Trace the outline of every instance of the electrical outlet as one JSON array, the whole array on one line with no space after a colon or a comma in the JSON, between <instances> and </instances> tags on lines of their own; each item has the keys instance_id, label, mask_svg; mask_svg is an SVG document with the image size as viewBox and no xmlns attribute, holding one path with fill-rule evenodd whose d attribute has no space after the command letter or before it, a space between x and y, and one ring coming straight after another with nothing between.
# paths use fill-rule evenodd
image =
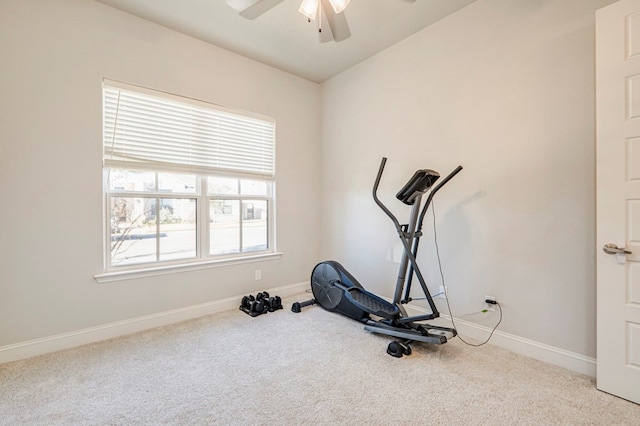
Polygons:
<instances>
[{"instance_id":1,"label":"electrical outlet","mask_svg":"<svg viewBox=\"0 0 640 426\"><path fill-rule=\"evenodd\" d=\"M485 310L490 311L495 311L495 306L494 304L486 303L485 301ZM484 295L484 301L489 300L497 301L495 300L497 299L493 296Z\"/></svg>"},{"instance_id":2,"label":"electrical outlet","mask_svg":"<svg viewBox=\"0 0 640 426\"><path fill-rule=\"evenodd\" d=\"M446 294L447 291L448 293L448 287L443 286L439 286L439 290L437 298L444 299L446 299ZM446 290L446 292L445 293L445 288Z\"/></svg>"},{"instance_id":3,"label":"electrical outlet","mask_svg":"<svg viewBox=\"0 0 640 426\"><path fill-rule=\"evenodd\" d=\"M260 269L254 270L255 280L261 280L262 278L262 274Z\"/></svg>"}]
</instances>

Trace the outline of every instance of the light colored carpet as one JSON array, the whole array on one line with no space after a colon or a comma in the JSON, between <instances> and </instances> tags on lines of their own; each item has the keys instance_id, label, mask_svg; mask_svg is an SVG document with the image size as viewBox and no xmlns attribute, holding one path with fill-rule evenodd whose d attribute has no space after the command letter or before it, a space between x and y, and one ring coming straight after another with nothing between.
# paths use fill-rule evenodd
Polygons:
<instances>
[{"instance_id":1,"label":"light colored carpet","mask_svg":"<svg viewBox=\"0 0 640 426\"><path fill-rule=\"evenodd\" d=\"M397 359L385 354L389 339L364 331L361 324L314 306L298 314L290 312L291 302L305 297L286 299L285 309L253 318L237 310L230 311L125 337L26 360L0 365L0 425L90 425L169 424L173 425L372 424L514 425L519 424L554 425L640 425L640 406L598 391L590 378L488 345L476 348L466 346L456 339L442 346L413 344L413 355Z\"/></svg>"}]
</instances>

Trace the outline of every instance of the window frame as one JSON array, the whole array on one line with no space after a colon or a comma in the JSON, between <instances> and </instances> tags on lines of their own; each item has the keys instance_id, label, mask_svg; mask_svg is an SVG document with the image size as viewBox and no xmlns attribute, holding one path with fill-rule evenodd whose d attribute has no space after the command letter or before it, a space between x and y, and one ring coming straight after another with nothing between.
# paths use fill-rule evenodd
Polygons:
<instances>
[{"instance_id":1,"label":"window frame","mask_svg":"<svg viewBox=\"0 0 640 426\"><path fill-rule=\"evenodd\" d=\"M208 190L208 179L211 175L195 175L196 188L194 193L162 192L157 187L158 175L164 171L154 171L143 169L137 169L141 171L151 172L155 174L156 186L153 191L138 191L110 190L108 177L111 168L104 167L104 204L105 230L104 269L106 273L121 271L148 269L160 266L186 265L191 263L212 262L238 261L244 258L254 258L258 256L275 254L275 182L269 180L250 178L252 180L267 183L267 195L241 194L210 194ZM112 245L111 202L113 198L138 198L154 200L173 199L195 199L196 205L195 246L196 256L177 260L160 260L120 265L112 265L111 243ZM242 201L265 201L267 206L267 246L266 250L242 251L242 229L243 221L241 210L239 216L239 230L238 235L241 251L227 254L211 254L210 249L211 216L209 206L212 200L238 200L241 209ZM236 179L239 183L245 176L235 177L226 174L216 176ZM161 254L158 249L160 242L156 239L156 260ZM160 231L160 223L156 222L156 236ZM157 217L160 203L156 203L155 212Z\"/></svg>"},{"instance_id":2,"label":"window frame","mask_svg":"<svg viewBox=\"0 0 640 426\"><path fill-rule=\"evenodd\" d=\"M275 172L269 174L224 170L181 167L174 167L170 164L147 164L134 161L112 160L107 158L107 148L105 148L103 165L104 245L103 273L95 276L99 283L142 276L150 276L184 270L190 270L263 260L282 255L276 251ZM155 261L118 265L113 263L112 246L113 241L112 220L112 201L117 198L132 198L155 199L156 219L163 199L195 199L195 257L171 260L161 260L160 243L159 236L161 224L157 218L155 226L156 244ZM240 252L221 254L211 254L210 236L211 230L210 203L215 200L238 200L239 210L238 236ZM243 202L266 201L267 216L266 221L266 250L243 251ZM123 190L111 189L109 178L110 172L117 169L154 173L154 191ZM196 182L194 192L164 192L160 190L159 177L161 173L175 173L194 176ZM204 103L215 110L218 106L169 94L103 79L103 100L105 95L104 86L120 88L130 91L138 89L146 95L159 96L165 95L170 100L179 99L180 102L194 102L201 108ZM239 189L237 194L209 194L208 181L209 177L222 177L236 179ZM240 188L242 180L250 180L267 183L267 195L242 194ZM275 120L267 118L273 122L272 158L275 164ZM245 112L224 107L219 107L227 114L231 113L243 116ZM264 117L256 114L246 113L249 118ZM107 118L103 109L103 121ZM102 141L105 145L106 135Z\"/></svg>"}]
</instances>

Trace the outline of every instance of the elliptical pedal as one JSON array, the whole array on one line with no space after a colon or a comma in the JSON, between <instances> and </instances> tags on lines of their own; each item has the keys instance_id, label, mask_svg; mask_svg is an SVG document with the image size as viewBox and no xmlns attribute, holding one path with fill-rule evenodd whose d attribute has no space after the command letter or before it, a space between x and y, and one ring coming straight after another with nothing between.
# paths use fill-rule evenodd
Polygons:
<instances>
[{"instance_id":1,"label":"elliptical pedal","mask_svg":"<svg viewBox=\"0 0 640 426\"><path fill-rule=\"evenodd\" d=\"M388 319L395 319L399 317L400 311L397 306L361 288L353 287L348 289L347 293L352 302L364 311L377 316Z\"/></svg>"}]
</instances>

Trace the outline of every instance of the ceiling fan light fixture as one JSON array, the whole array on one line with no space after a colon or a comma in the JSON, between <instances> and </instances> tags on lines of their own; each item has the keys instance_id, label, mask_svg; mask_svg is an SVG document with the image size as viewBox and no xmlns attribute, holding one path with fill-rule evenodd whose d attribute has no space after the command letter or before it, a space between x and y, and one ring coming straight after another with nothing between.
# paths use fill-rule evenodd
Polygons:
<instances>
[{"instance_id":1,"label":"ceiling fan light fixture","mask_svg":"<svg viewBox=\"0 0 640 426\"><path fill-rule=\"evenodd\" d=\"M344 11L348 5L350 1L351 0L329 0L330 3L335 12L336 13L340 13Z\"/></svg>"},{"instance_id":2,"label":"ceiling fan light fixture","mask_svg":"<svg viewBox=\"0 0 640 426\"><path fill-rule=\"evenodd\" d=\"M315 20L318 11L319 5L319 0L303 0L298 11L305 16L310 20Z\"/></svg>"}]
</instances>

